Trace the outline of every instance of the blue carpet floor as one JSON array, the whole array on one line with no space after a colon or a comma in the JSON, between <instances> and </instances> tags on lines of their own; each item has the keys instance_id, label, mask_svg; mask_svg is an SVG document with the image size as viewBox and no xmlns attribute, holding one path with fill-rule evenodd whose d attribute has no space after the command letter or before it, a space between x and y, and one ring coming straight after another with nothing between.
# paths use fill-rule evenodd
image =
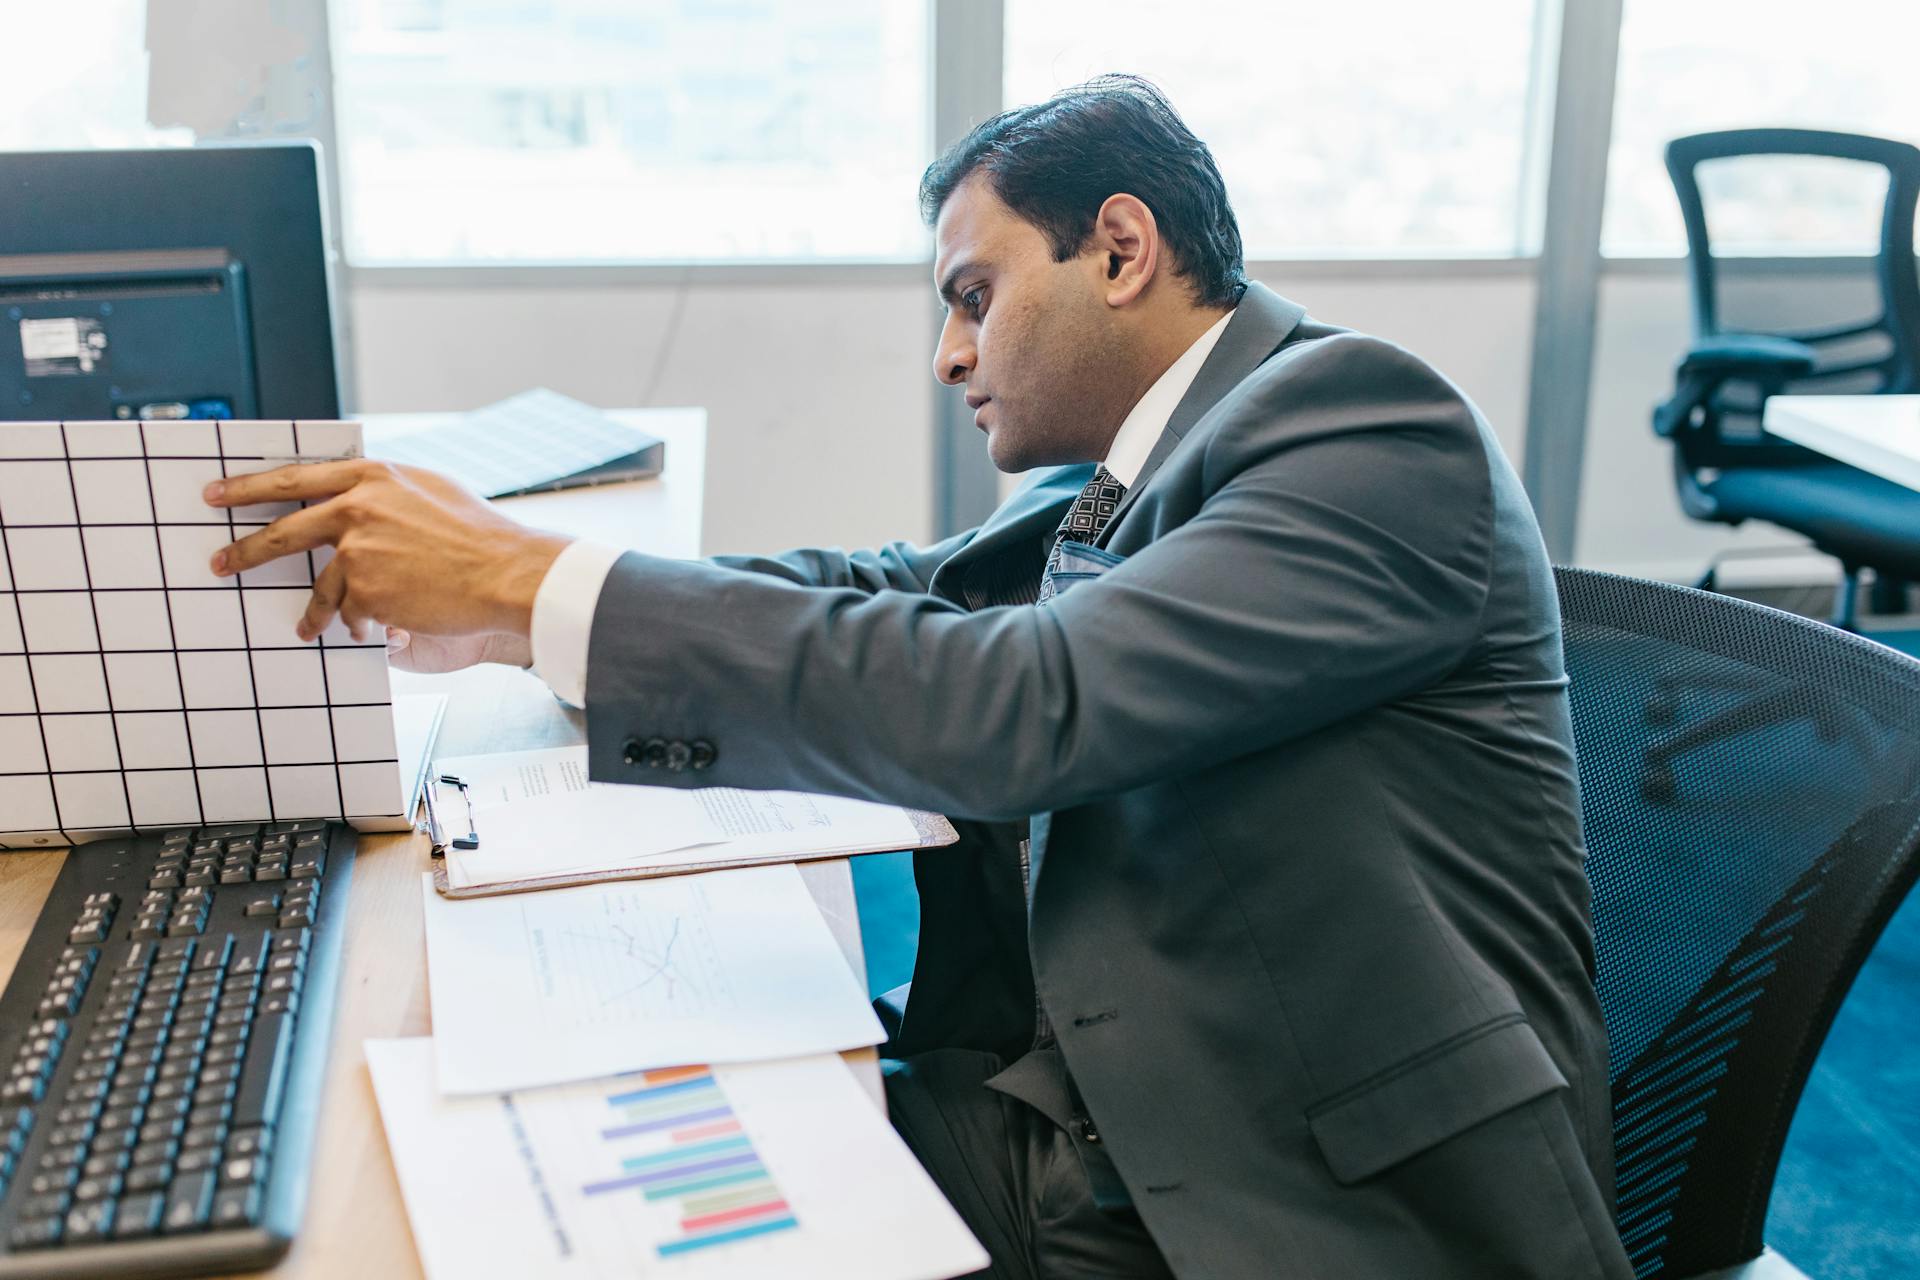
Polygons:
<instances>
[{"instance_id":1,"label":"blue carpet floor","mask_svg":"<svg viewBox=\"0 0 1920 1280\"><path fill-rule=\"evenodd\" d=\"M1768 1243L1815 1280L1880 1280L1920 1276L1920 894L1913 895L1895 915L1849 994L1809 1080L1779 1167L1767 1225ZM853 859L853 872L872 992L878 994L910 979L918 928L918 905L908 853ZM1876 633L1874 638L1920 656L1920 631Z\"/></svg>"},{"instance_id":2,"label":"blue carpet floor","mask_svg":"<svg viewBox=\"0 0 1920 1280\"><path fill-rule=\"evenodd\" d=\"M1920 894L1914 894L1895 914L1844 1003L1804 1092L1777 1175L1767 1226L1768 1242L1815 1280L1862 1280L1920 1276L1920 1035ZM1870 632L1872 638L1920 657L1920 631Z\"/></svg>"}]
</instances>

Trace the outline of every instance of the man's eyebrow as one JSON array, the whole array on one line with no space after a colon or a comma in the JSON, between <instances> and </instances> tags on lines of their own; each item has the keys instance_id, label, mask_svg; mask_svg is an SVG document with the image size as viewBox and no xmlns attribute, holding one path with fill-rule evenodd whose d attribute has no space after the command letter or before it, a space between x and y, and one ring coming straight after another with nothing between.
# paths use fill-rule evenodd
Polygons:
<instances>
[{"instance_id":1,"label":"man's eyebrow","mask_svg":"<svg viewBox=\"0 0 1920 1280\"><path fill-rule=\"evenodd\" d=\"M957 282L960 277L967 273L985 269L987 264L970 260L963 260L948 272L938 287L939 296L951 304L958 301L956 294Z\"/></svg>"}]
</instances>

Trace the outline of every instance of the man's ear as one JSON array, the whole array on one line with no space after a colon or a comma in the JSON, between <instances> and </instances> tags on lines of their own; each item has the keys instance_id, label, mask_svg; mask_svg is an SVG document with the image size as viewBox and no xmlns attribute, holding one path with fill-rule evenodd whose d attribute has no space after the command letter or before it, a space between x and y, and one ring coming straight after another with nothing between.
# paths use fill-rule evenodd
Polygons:
<instances>
[{"instance_id":1,"label":"man's ear","mask_svg":"<svg viewBox=\"0 0 1920 1280\"><path fill-rule=\"evenodd\" d=\"M1105 282L1105 300L1110 307L1124 307L1136 300L1152 280L1157 270L1161 244L1154 216L1144 202L1131 195L1119 193L1107 198L1096 215L1090 250L1098 253Z\"/></svg>"}]
</instances>

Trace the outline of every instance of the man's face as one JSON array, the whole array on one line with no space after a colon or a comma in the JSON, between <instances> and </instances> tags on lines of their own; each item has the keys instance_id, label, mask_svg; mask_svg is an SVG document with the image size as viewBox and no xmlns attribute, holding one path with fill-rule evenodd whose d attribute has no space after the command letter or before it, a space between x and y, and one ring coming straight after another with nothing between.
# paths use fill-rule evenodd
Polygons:
<instances>
[{"instance_id":1,"label":"man's face","mask_svg":"<svg viewBox=\"0 0 1920 1280\"><path fill-rule=\"evenodd\" d=\"M1003 204L983 175L974 175L951 193L936 223L935 283L948 310L935 355L935 376L949 385L964 385L977 425L987 433L990 458L999 470L1016 473L1037 466L1098 460L1110 442L1126 406L1112 403L1120 390L1111 374L1117 330L1100 288L1102 255L1092 251L1055 263L1046 236Z\"/></svg>"}]
</instances>

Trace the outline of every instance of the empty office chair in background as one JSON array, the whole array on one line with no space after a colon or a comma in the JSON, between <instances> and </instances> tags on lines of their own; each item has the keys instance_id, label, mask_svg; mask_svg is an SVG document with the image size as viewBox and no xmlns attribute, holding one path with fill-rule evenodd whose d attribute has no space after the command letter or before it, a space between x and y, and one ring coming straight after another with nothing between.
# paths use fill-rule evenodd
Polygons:
<instances>
[{"instance_id":1,"label":"empty office chair in background","mask_svg":"<svg viewBox=\"0 0 1920 1280\"><path fill-rule=\"evenodd\" d=\"M1852 630L1860 573L1874 570L1877 609L1900 611L1908 579L1920 578L1920 493L1762 433L1759 416L1766 397L1789 390L1809 394L1920 392L1920 285L1914 255L1915 205L1920 193L1920 147L1875 137L1798 129L1745 129L1676 138L1666 149L1666 163L1683 212L1688 246L1695 340L1677 368L1675 392L1653 414L1654 430L1674 444L1675 478L1683 508L1692 518L1735 525L1758 518L1799 533L1841 563L1844 575L1834 605L1834 624ZM1767 333L1732 331L1721 328L1717 275L1696 168L1708 161L1765 156L1828 157L1882 166L1889 176L1875 268L1880 314L1862 322ZM1712 569L1700 585L1713 586Z\"/></svg>"},{"instance_id":2,"label":"empty office chair in background","mask_svg":"<svg viewBox=\"0 0 1920 1280\"><path fill-rule=\"evenodd\" d=\"M1620 1231L1638 1277L1692 1277L1736 1266L1762 1253L1764 1221L1776 1168L1803 1086L1839 1006L1881 931L1920 871L1920 661L1817 622L1689 588L1564 568L1557 571L1592 886L1598 989L1609 1035ZM1650 729L1643 711L1663 683L1677 679L1695 688L1728 690L1712 713L1745 717L1671 762L1680 783L1673 797L1650 799L1642 782Z\"/></svg>"}]
</instances>

